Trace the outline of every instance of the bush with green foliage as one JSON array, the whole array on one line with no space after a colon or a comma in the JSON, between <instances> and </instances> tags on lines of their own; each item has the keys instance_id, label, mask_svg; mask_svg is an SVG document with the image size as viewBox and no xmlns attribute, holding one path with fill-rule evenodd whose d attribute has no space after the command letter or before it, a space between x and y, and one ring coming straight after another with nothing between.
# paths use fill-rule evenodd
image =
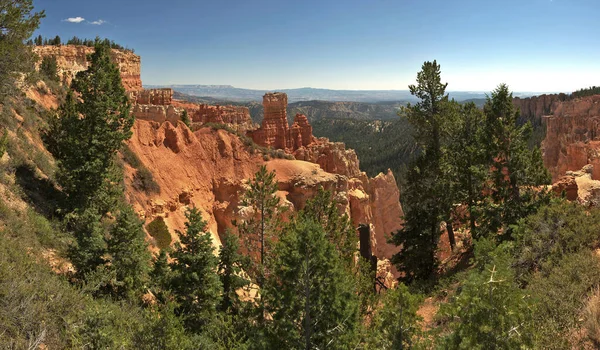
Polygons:
<instances>
[{"instance_id":1,"label":"bush with green foliage","mask_svg":"<svg viewBox=\"0 0 600 350\"><path fill-rule=\"evenodd\" d=\"M509 349L530 348L533 344L533 326L531 319L532 300L524 290L520 289L514 278L514 272L510 267L511 256L506 249L500 248L495 257L481 268L471 272L461 286L460 290L450 303L441 307L440 314L451 321L449 325L451 332L438 343L441 349Z\"/></svg>"},{"instance_id":2,"label":"bush with green foliage","mask_svg":"<svg viewBox=\"0 0 600 350\"><path fill-rule=\"evenodd\" d=\"M514 234L516 240L515 245L515 257L514 266L517 271L517 277L523 280L527 280L529 275L536 272L540 272L546 275L566 256L580 251L597 247L600 242L600 214L599 209L586 209L577 204L564 201L558 201L547 206L542 207L538 212L522 220L516 228Z\"/></svg>"},{"instance_id":3,"label":"bush with green foliage","mask_svg":"<svg viewBox=\"0 0 600 350\"><path fill-rule=\"evenodd\" d=\"M417 313L418 308L421 300L419 296L411 294L405 285L400 284L394 289L387 291L383 297L382 303L377 310L367 333L366 349L409 349L418 341L417 337L421 335L421 328L420 324L421 318Z\"/></svg>"},{"instance_id":4,"label":"bush with green foliage","mask_svg":"<svg viewBox=\"0 0 600 350\"><path fill-rule=\"evenodd\" d=\"M162 250L168 248L172 242L171 235L165 222L163 217L157 217L146 226L146 230L147 230L151 237L153 237L156 243L156 246Z\"/></svg>"},{"instance_id":5,"label":"bush with green foliage","mask_svg":"<svg viewBox=\"0 0 600 350\"><path fill-rule=\"evenodd\" d=\"M45 56L42 60L40 67L40 72L42 76L51 81L57 82L59 81L57 61L55 56Z\"/></svg>"}]
</instances>

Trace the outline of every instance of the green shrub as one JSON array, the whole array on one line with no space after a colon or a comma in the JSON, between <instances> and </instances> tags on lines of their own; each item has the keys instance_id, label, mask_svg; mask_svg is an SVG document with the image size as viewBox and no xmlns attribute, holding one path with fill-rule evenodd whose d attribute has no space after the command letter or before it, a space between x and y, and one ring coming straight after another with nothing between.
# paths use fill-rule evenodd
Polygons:
<instances>
[{"instance_id":1,"label":"green shrub","mask_svg":"<svg viewBox=\"0 0 600 350\"><path fill-rule=\"evenodd\" d=\"M152 173L145 167L141 167L135 172L133 179L133 186L139 190L141 190L147 193L160 193L160 187L153 177Z\"/></svg>"},{"instance_id":2,"label":"green shrub","mask_svg":"<svg viewBox=\"0 0 600 350\"><path fill-rule=\"evenodd\" d=\"M577 204L564 201L560 201L541 208L537 213L522 220L513 234L516 239L514 268L515 266L518 278L526 280L528 274L538 271L547 274L564 256L576 253L583 249L597 247L600 236L600 209L592 209L588 210Z\"/></svg>"},{"instance_id":3,"label":"green shrub","mask_svg":"<svg viewBox=\"0 0 600 350\"><path fill-rule=\"evenodd\" d=\"M141 161L128 145L125 144L122 148L121 150L121 154L125 162L135 169L139 169L142 165Z\"/></svg>"},{"instance_id":4,"label":"green shrub","mask_svg":"<svg viewBox=\"0 0 600 350\"><path fill-rule=\"evenodd\" d=\"M56 57L52 56L45 56L42 60L40 67L40 72L43 76L49 80L54 81L58 81L59 79L58 73L58 69Z\"/></svg>"},{"instance_id":5,"label":"green shrub","mask_svg":"<svg viewBox=\"0 0 600 350\"><path fill-rule=\"evenodd\" d=\"M527 290L535 301L533 314L536 333L536 348L545 349L579 348L572 343L572 331L581 326L580 319L584 310L585 302L600 283L600 261L591 250L585 249L577 253L567 255L557 263L555 267L549 271L539 272L533 275Z\"/></svg>"},{"instance_id":6,"label":"green shrub","mask_svg":"<svg viewBox=\"0 0 600 350\"><path fill-rule=\"evenodd\" d=\"M164 249L170 246L171 242L171 236L167 227L162 217L156 217L151 223L146 226L148 232L155 240L157 248Z\"/></svg>"}]
</instances>

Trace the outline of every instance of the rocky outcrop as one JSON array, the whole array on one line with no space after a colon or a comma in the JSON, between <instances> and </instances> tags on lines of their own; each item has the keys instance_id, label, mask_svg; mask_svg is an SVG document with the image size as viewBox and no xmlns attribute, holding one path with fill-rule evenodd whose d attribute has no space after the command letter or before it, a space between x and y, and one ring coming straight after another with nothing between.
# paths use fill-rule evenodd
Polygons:
<instances>
[{"instance_id":1,"label":"rocky outcrop","mask_svg":"<svg viewBox=\"0 0 600 350\"><path fill-rule=\"evenodd\" d=\"M322 169L328 172L339 174L351 177L360 177L361 173L359 166L359 160L354 150L350 149L346 149L344 144L340 142L331 142L325 138L321 138L310 145L297 149L293 154L296 159L315 163L320 165Z\"/></svg>"},{"instance_id":2,"label":"rocky outcrop","mask_svg":"<svg viewBox=\"0 0 600 350\"><path fill-rule=\"evenodd\" d=\"M547 116L552 114L560 102L567 100L569 96L563 93L558 94L545 94L538 96L523 98L517 97L513 99L513 103L520 112L521 119L533 121L533 124L539 125L542 121L542 117Z\"/></svg>"},{"instance_id":3,"label":"rocky outcrop","mask_svg":"<svg viewBox=\"0 0 600 350\"><path fill-rule=\"evenodd\" d=\"M162 89L145 89L132 93L132 100L134 100L136 104L149 105L172 105L173 90L170 88L164 88Z\"/></svg>"},{"instance_id":4,"label":"rocky outcrop","mask_svg":"<svg viewBox=\"0 0 600 350\"><path fill-rule=\"evenodd\" d=\"M308 119L303 114L297 114L291 127L288 125L287 116L287 105L288 99L286 93L268 93L263 96L264 117L260 128L249 133L249 136L259 145L276 149L280 149L292 152L303 146L307 146L314 142L314 137L312 134L312 128L308 122Z\"/></svg>"},{"instance_id":5,"label":"rocky outcrop","mask_svg":"<svg viewBox=\"0 0 600 350\"><path fill-rule=\"evenodd\" d=\"M369 226L372 237L373 251L380 259L391 257L397 247L386 244L386 236L401 227L400 219L402 212L399 201L399 191L392 173L382 174L370 180L363 172L355 176L328 172L318 164L299 160L275 159L265 162L261 154L250 152L238 137L223 130L204 128L192 132L180 122L153 122L136 120L133 130L134 134L129 143L130 148L137 154L143 164L151 171L161 190L159 194L148 194L138 190L132 184L134 170L128 168L126 179L128 199L148 222L156 216L163 216L175 239L175 230L184 230L185 210L192 206L198 207L209 224L216 245L220 243L219 235L232 226L232 221L238 218L239 201L247 180L252 177L262 163L270 170L275 171L280 195L286 205L295 210L303 208L307 200L313 197L320 187L331 191L340 205L340 210L348 214L354 225L365 224Z\"/></svg>"},{"instance_id":6,"label":"rocky outcrop","mask_svg":"<svg viewBox=\"0 0 600 350\"><path fill-rule=\"evenodd\" d=\"M240 126L244 126L251 129L252 123L250 113L247 107L235 106L225 106L215 105L215 106L204 104L198 104L196 109L187 112L190 112L192 122L199 123L211 123L226 124Z\"/></svg>"},{"instance_id":7,"label":"rocky outcrop","mask_svg":"<svg viewBox=\"0 0 600 350\"><path fill-rule=\"evenodd\" d=\"M565 195L566 200L575 201L583 206L592 207L596 207L600 206L600 181L593 179L594 167L593 165L587 165L578 171L570 171L552 186L552 190L559 195Z\"/></svg>"},{"instance_id":8,"label":"rocky outcrop","mask_svg":"<svg viewBox=\"0 0 600 350\"><path fill-rule=\"evenodd\" d=\"M178 109L171 105L150 105L134 104L132 107L132 112L133 116L137 119L162 123L166 121L176 124L181 118L182 110Z\"/></svg>"},{"instance_id":9,"label":"rocky outcrop","mask_svg":"<svg viewBox=\"0 0 600 350\"><path fill-rule=\"evenodd\" d=\"M546 137L542 144L544 163L551 173L554 182L568 171L576 171L588 164L593 164L592 180L600 180L600 95L561 102L556 105L553 115L546 117Z\"/></svg>"},{"instance_id":10,"label":"rocky outcrop","mask_svg":"<svg viewBox=\"0 0 600 350\"><path fill-rule=\"evenodd\" d=\"M52 45L36 46L32 49L41 58L37 63L38 67L44 57L55 57L57 62L59 77L68 84L69 84L77 73L87 69L89 65L87 56L94 52L94 48L85 46L75 45L62 45L58 46ZM111 49L111 56L113 60L117 65L120 71L123 84L127 91L137 91L142 90L141 73L141 61L140 56L136 55L130 51Z\"/></svg>"}]
</instances>

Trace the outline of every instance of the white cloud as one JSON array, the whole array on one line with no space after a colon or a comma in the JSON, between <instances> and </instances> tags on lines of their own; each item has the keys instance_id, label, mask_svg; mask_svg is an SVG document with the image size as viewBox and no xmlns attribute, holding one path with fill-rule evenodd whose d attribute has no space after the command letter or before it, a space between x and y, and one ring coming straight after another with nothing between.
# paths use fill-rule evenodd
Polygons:
<instances>
[{"instance_id":1,"label":"white cloud","mask_svg":"<svg viewBox=\"0 0 600 350\"><path fill-rule=\"evenodd\" d=\"M84 21L86 19L82 17L72 17L62 20L65 22L76 23L80 23Z\"/></svg>"},{"instance_id":2,"label":"white cloud","mask_svg":"<svg viewBox=\"0 0 600 350\"><path fill-rule=\"evenodd\" d=\"M90 24L97 25L101 25L107 23L107 22L101 19L98 20L89 22Z\"/></svg>"}]
</instances>

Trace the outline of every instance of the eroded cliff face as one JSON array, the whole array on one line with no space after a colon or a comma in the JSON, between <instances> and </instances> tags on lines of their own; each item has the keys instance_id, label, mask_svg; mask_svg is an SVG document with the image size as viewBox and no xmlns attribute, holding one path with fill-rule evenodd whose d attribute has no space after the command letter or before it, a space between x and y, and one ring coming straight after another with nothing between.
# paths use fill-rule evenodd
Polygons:
<instances>
[{"instance_id":1,"label":"eroded cliff face","mask_svg":"<svg viewBox=\"0 0 600 350\"><path fill-rule=\"evenodd\" d=\"M156 194L148 194L133 188L132 183L134 170L129 168L126 173L127 196L138 212L148 222L157 216L163 216L175 240L175 231L184 229L185 209L194 206L199 208L208 222L216 246L220 244L220 237L238 216L240 197L244 191L246 181L254 176L260 165L265 164L270 171L274 171L283 203L294 210L302 209L308 199L312 198L320 187L332 191L340 205L340 210L348 214L354 225L365 224L370 226L372 250L379 259L388 258L398 249L386 242L387 235L400 228L402 211L399 201L399 191L392 173L382 174L373 179L368 179L364 173L354 175L330 173L318 164L300 160L274 159L265 162L260 153L251 153L238 137L223 130L216 131L209 128L201 128L194 133L182 123L158 122L136 120L129 145L147 168L151 171L161 190ZM350 167L358 169L358 164Z\"/></svg>"},{"instance_id":2,"label":"eroded cliff face","mask_svg":"<svg viewBox=\"0 0 600 350\"><path fill-rule=\"evenodd\" d=\"M69 84L77 73L87 69L89 65L87 58L88 55L94 52L94 48L85 46L75 45L62 45L60 46L49 45L45 46L34 46L33 51L41 57L37 64L40 65L42 57L55 57L57 62L59 77ZM127 91L137 91L142 90L141 73L141 57L131 52L113 49L111 51L111 57L118 66L124 86Z\"/></svg>"},{"instance_id":3,"label":"eroded cliff face","mask_svg":"<svg viewBox=\"0 0 600 350\"><path fill-rule=\"evenodd\" d=\"M576 171L588 164L594 165L591 177L595 180L600 180L600 95L588 97L561 102L556 105L553 115L546 117L547 130L545 139L542 144L545 165L550 171L555 182L568 171Z\"/></svg>"},{"instance_id":4,"label":"eroded cliff face","mask_svg":"<svg viewBox=\"0 0 600 350\"><path fill-rule=\"evenodd\" d=\"M537 124L541 123L542 117L547 116L552 114L560 102L567 101L568 95L562 93L560 94L546 94L525 98L521 98L517 97L513 99L513 104L519 109L521 117L527 120L530 120Z\"/></svg>"}]
</instances>

